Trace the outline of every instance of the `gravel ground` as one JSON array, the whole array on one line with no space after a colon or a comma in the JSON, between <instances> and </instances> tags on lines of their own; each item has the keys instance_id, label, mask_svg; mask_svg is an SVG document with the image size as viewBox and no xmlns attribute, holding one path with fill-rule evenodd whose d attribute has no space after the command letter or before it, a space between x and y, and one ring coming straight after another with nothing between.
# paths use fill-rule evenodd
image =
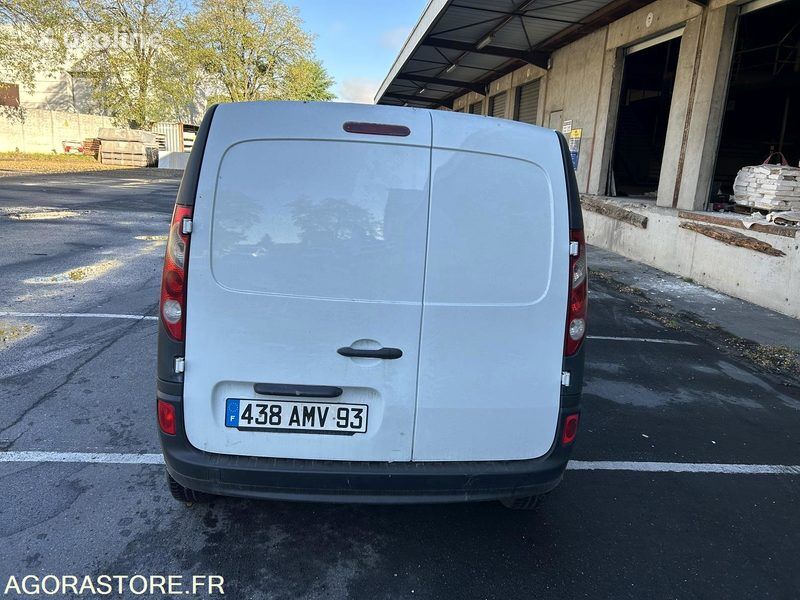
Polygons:
<instances>
[{"instance_id":1,"label":"gravel ground","mask_svg":"<svg viewBox=\"0 0 800 600\"><path fill-rule=\"evenodd\" d=\"M10 152L12 153L0 153L0 176L7 176L25 174L73 173L114 170L124 169L122 167L102 164L93 158L82 155L72 154L43 154Z\"/></svg>"}]
</instances>

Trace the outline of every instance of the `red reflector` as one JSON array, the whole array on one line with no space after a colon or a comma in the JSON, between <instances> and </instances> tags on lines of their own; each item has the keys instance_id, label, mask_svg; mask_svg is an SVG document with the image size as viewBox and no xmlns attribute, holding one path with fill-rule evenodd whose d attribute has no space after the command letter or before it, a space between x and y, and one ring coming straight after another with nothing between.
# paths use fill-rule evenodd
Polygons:
<instances>
[{"instance_id":1,"label":"red reflector","mask_svg":"<svg viewBox=\"0 0 800 600\"><path fill-rule=\"evenodd\" d=\"M357 122L344 122L343 129L349 133L354 133L406 137L411 133L409 128L405 126L375 123Z\"/></svg>"},{"instance_id":2,"label":"red reflector","mask_svg":"<svg viewBox=\"0 0 800 600\"><path fill-rule=\"evenodd\" d=\"M159 399L157 402L157 410L159 426L164 433L175 435L176 433L176 426L175 407L169 403Z\"/></svg>"},{"instance_id":3,"label":"red reflector","mask_svg":"<svg viewBox=\"0 0 800 600\"><path fill-rule=\"evenodd\" d=\"M574 441L577 434L579 419L580 415L578 413L569 415L565 418L562 433L562 445L566 445L571 443Z\"/></svg>"}]
</instances>

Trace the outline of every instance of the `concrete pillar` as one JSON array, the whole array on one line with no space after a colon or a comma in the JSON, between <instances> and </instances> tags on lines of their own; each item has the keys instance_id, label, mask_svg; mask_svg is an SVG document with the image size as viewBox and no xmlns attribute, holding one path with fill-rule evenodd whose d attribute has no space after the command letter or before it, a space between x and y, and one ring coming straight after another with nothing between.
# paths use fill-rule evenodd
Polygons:
<instances>
[{"instance_id":1,"label":"concrete pillar","mask_svg":"<svg viewBox=\"0 0 800 600\"><path fill-rule=\"evenodd\" d=\"M624 53L622 48L613 48L605 51L602 70L602 75L599 90L594 142L589 158L591 162L589 172L587 190L588 194L607 194L606 185L613 152L613 145L619 105L619 100L624 63Z\"/></svg>"},{"instance_id":2,"label":"concrete pillar","mask_svg":"<svg viewBox=\"0 0 800 600\"><path fill-rule=\"evenodd\" d=\"M517 98L517 87L510 87L507 92L506 100L505 113L505 117L508 119L513 119L516 110Z\"/></svg>"},{"instance_id":3,"label":"concrete pillar","mask_svg":"<svg viewBox=\"0 0 800 600\"><path fill-rule=\"evenodd\" d=\"M689 112L689 100L695 80L701 34L705 20L702 15L687 21L682 35L667 129L662 159L658 190L657 205L667 207L674 207L682 154L684 137L687 130L687 119Z\"/></svg>"},{"instance_id":4,"label":"concrete pillar","mask_svg":"<svg viewBox=\"0 0 800 600\"><path fill-rule=\"evenodd\" d=\"M537 124L544 127L548 126L545 116L545 111L547 91L548 81L548 76L544 75L538 80L540 81L539 88L539 98L537 108Z\"/></svg>"},{"instance_id":5,"label":"concrete pillar","mask_svg":"<svg viewBox=\"0 0 800 600\"><path fill-rule=\"evenodd\" d=\"M705 23L700 38L693 85L688 98L688 111L676 173L677 193L673 192L673 207L699 211L705 207L713 174L726 101L726 95L735 35L738 6L729 5L715 10L705 10Z\"/></svg>"}]
</instances>

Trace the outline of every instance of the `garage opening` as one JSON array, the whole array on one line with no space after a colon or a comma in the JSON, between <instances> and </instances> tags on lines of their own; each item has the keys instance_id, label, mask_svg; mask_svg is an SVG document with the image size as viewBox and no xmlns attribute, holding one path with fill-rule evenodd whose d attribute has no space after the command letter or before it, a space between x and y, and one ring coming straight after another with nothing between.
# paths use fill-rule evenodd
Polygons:
<instances>
[{"instance_id":1,"label":"garage opening","mask_svg":"<svg viewBox=\"0 0 800 600\"><path fill-rule=\"evenodd\" d=\"M760 164L774 151L782 152L790 165L797 166L800 161L800 0L789 0L750 12L745 4L739 20L732 62L728 93L711 193L711 200L725 202L733 193L733 183L737 173L743 166Z\"/></svg>"},{"instance_id":2,"label":"garage opening","mask_svg":"<svg viewBox=\"0 0 800 600\"><path fill-rule=\"evenodd\" d=\"M609 171L609 194L617 196L656 197L680 46L681 30L627 49L625 58L611 169Z\"/></svg>"},{"instance_id":3,"label":"garage opening","mask_svg":"<svg viewBox=\"0 0 800 600\"><path fill-rule=\"evenodd\" d=\"M502 91L501 93L497 94L489 99L489 106L488 115L493 117L504 118L505 116L506 99L507 93Z\"/></svg>"},{"instance_id":4,"label":"garage opening","mask_svg":"<svg viewBox=\"0 0 800 600\"><path fill-rule=\"evenodd\" d=\"M536 125L538 121L538 111L540 84L540 80L538 80L522 85L517 88L515 120Z\"/></svg>"}]
</instances>

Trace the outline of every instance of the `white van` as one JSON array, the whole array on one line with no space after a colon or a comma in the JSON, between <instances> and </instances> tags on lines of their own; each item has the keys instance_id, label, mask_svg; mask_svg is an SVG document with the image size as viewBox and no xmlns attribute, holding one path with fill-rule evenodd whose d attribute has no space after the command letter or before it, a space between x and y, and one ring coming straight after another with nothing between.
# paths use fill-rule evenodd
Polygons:
<instances>
[{"instance_id":1,"label":"white van","mask_svg":"<svg viewBox=\"0 0 800 600\"><path fill-rule=\"evenodd\" d=\"M437 502L498 499L513 507L528 508L560 482L577 429L582 382L587 280L582 221L575 179L564 138L554 131L507 120L432 110L333 103L258 102L217 105L204 118L178 192L164 265L158 350L158 422L171 492L180 500L197 501L206 493L264 498L359 502Z\"/></svg>"}]
</instances>

